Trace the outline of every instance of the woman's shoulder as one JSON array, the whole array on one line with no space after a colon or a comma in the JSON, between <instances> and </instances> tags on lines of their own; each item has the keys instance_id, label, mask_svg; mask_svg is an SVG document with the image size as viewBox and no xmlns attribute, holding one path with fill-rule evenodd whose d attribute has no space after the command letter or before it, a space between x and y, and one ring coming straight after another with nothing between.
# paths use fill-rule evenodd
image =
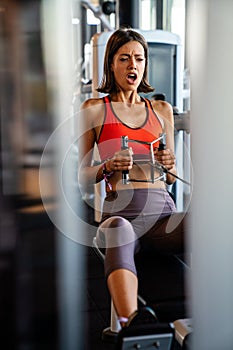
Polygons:
<instances>
[{"instance_id":1,"label":"woman's shoulder","mask_svg":"<svg viewBox=\"0 0 233 350\"><path fill-rule=\"evenodd\" d=\"M103 98L90 98L83 102L81 106L80 107L80 115L83 117L79 118L87 125L92 128L96 126L97 125L102 125L104 119L105 111L105 104Z\"/></svg>"},{"instance_id":2,"label":"woman's shoulder","mask_svg":"<svg viewBox=\"0 0 233 350\"><path fill-rule=\"evenodd\" d=\"M157 110L171 112L173 111L171 104L166 101L160 100L151 100L152 105L155 110Z\"/></svg>"},{"instance_id":3,"label":"woman's shoulder","mask_svg":"<svg viewBox=\"0 0 233 350\"><path fill-rule=\"evenodd\" d=\"M173 120L173 109L171 105L171 104L166 101L160 100L151 100L151 101L154 111L164 118L170 120L170 121Z\"/></svg>"},{"instance_id":4,"label":"woman's shoulder","mask_svg":"<svg viewBox=\"0 0 233 350\"><path fill-rule=\"evenodd\" d=\"M90 98L86 100L81 104L81 109L85 109L94 107L97 108L98 106L102 106L104 102L102 98Z\"/></svg>"}]
</instances>

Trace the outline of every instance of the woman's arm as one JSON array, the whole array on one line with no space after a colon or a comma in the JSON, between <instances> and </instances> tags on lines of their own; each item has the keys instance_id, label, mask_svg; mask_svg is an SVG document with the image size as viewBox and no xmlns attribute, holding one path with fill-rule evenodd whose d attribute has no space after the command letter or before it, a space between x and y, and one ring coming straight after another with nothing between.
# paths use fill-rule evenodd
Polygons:
<instances>
[{"instance_id":1,"label":"woman's arm","mask_svg":"<svg viewBox=\"0 0 233 350\"><path fill-rule=\"evenodd\" d=\"M93 165L94 148L96 144L97 137L97 133L100 126L103 121L102 114L102 99L89 99L82 104L81 109L79 114L78 133L78 147L79 159L78 180L81 185L85 187L91 184L95 184L103 179L103 172L102 165Z\"/></svg>"},{"instance_id":2,"label":"woman's arm","mask_svg":"<svg viewBox=\"0 0 233 350\"><path fill-rule=\"evenodd\" d=\"M174 122L173 111L172 106L168 103L164 101L153 101L152 104L155 111L162 118L164 122L164 131L166 134L166 149L159 151L156 149L154 153L157 161L164 165L170 172L176 175L177 174L176 167L176 160L174 152ZM173 184L176 180L176 178L170 174L167 174L167 181L166 179L167 184Z\"/></svg>"}]
</instances>

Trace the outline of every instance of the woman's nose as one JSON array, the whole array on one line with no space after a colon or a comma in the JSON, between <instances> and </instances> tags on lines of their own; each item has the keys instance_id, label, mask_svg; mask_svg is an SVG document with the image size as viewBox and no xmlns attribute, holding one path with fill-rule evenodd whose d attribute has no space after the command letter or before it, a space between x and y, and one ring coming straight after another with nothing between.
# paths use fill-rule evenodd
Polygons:
<instances>
[{"instance_id":1,"label":"woman's nose","mask_svg":"<svg viewBox=\"0 0 233 350\"><path fill-rule=\"evenodd\" d=\"M136 67L136 60L133 58L131 58L129 62L129 66L132 70L132 68L135 69Z\"/></svg>"}]
</instances>

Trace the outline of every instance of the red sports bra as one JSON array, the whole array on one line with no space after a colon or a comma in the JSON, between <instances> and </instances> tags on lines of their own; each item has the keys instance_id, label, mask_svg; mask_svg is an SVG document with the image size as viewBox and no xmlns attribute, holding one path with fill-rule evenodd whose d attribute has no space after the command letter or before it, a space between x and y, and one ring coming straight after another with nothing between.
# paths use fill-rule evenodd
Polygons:
<instances>
[{"instance_id":1,"label":"red sports bra","mask_svg":"<svg viewBox=\"0 0 233 350\"><path fill-rule=\"evenodd\" d=\"M109 96L103 97L105 105L105 115L103 124L100 133L99 138L97 142L100 156L102 161L112 157L115 153L121 149L121 136L128 136L128 139L137 140L149 143L159 138L159 134L163 132L162 124L152 107L151 103L147 98L142 98L145 103L147 114L146 119L144 123L141 127L136 128L132 128L123 123L117 116L114 112L111 103ZM150 145L146 144L142 144L137 142L132 142L128 141L128 146L133 148L134 155L149 155ZM152 146L155 148L159 146L159 140Z\"/></svg>"}]
</instances>

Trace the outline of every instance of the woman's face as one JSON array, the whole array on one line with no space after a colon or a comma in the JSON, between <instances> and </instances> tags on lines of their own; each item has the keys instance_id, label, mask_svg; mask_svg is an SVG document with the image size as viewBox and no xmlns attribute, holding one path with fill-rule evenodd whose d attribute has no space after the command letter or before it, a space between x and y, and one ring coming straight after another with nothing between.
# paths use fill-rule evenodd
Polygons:
<instances>
[{"instance_id":1,"label":"woman's face","mask_svg":"<svg viewBox=\"0 0 233 350\"><path fill-rule=\"evenodd\" d=\"M119 48L119 49L114 56L111 68L113 72L115 78L116 84L120 89L124 91L137 90L138 86L139 86L142 79L144 73L146 60L143 46L139 42L135 41L130 41Z\"/></svg>"}]
</instances>

